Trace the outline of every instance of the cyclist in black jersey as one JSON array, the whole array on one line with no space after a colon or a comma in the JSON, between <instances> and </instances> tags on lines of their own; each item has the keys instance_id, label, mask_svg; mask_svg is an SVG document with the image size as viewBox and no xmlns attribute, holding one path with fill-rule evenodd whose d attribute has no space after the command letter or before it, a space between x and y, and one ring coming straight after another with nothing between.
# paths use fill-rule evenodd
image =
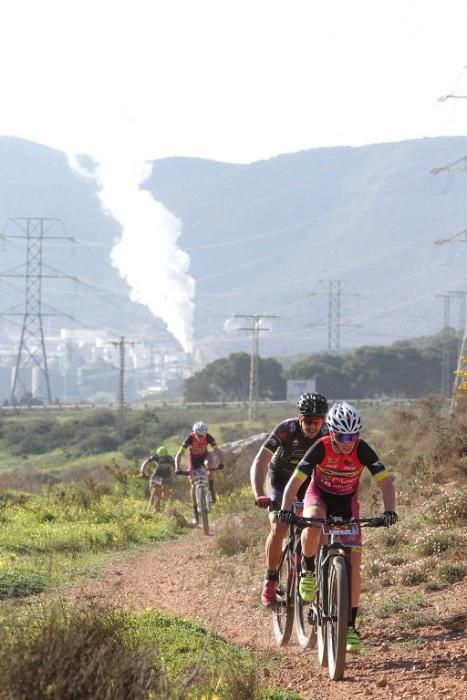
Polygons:
<instances>
[{"instance_id":1,"label":"cyclist in black jersey","mask_svg":"<svg viewBox=\"0 0 467 700\"><path fill-rule=\"evenodd\" d=\"M253 461L250 472L251 485L255 498L256 505L262 508L274 507L279 509L287 482L306 453L316 440L328 433L324 421L328 408L328 401L323 395L315 393L303 393L298 400L298 417L286 419L277 425L264 443ZM261 598L262 604L267 607L276 603L277 569L282 549L282 543L287 531L287 525L278 521L276 514L271 512L269 516L271 529L266 542L266 573ZM305 492L308 484L304 484L297 498L300 498ZM267 484L265 496L265 480Z\"/></svg>"}]
</instances>

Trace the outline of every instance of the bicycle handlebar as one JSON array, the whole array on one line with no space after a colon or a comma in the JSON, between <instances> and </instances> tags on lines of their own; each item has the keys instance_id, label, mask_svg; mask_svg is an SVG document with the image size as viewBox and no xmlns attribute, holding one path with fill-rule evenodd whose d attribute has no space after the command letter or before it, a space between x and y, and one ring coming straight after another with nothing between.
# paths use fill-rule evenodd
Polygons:
<instances>
[{"instance_id":1,"label":"bicycle handlebar","mask_svg":"<svg viewBox=\"0 0 467 700\"><path fill-rule=\"evenodd\" d=\"M175 471L175 475L177 475L192 476L197 470L195 469L191 471L185 470L177 470ZM214 467L208 467L210 468L204 467L200 467L200 469L205 469L207 472L220 470L218 466Z\"/></svg>"},{"instance_id":2,"label":"bicycle handlebar","mask_svg":"<svg viewBox=\"0 0 467 700\"><path fill-rule=\"evenodd\" d=\"M335 526L353 524L358 524L364 527L382 527L386 526L386 522L384 516L380 515L366 518L353 518L347 519L336 516L330 516L326 518L307 518L295 515L294 513L290 513L289 522L303 529L307 527L321 527L322 525Z\"/></svg>"}]
</instances>

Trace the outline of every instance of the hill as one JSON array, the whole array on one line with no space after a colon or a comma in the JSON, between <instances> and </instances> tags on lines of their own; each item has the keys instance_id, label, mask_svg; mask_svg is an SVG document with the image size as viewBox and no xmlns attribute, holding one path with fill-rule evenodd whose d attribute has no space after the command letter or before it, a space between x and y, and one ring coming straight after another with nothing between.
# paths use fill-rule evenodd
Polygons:
<instances>
[{"instance_id":1,"label":"hill","mask_svg":"<svg viewBox=\"0 0 467 700\"><path fill-rule=\"evenodd\" d=\"M326 280L342 280L341 317L341 346L351 347L437 332L442 324L442 305L433 295L461 287L465 282L465 253L462 246L434 247L432 241L455 234L465 227L464 181L462 174L447 181L443 175L429 176L431 168L461 157L467 147L467 137L445 137L353 148L344 147L315 149L242 165L176 157L155 162L152 174L144 186L182 221L181 247L191 256L191 272L197 283L195 333L197 346L205 349L209 357L249 347L244 334L223 335L224 318L233 313L272 313L280 315L271 333L261 336L262 354L290 354L327 347L328 288ZM12 137L0 137L0 219L22 216L58 217L66 227L53 235L71 235L94 245L72 245L64 242L47 245L46 262L85 284L56 279L45 284L44 300L66 312L90 327L107 327L114 332L160 334L164 327L142 306L129 301L128 288L109 261L111 247L119 235L119 225L101 210L96 183L73 172L64 153ZM1 311L22 301L19 281L4 280ZM3 243L1 272L22 262L21 250L9 240Z\"/></svg>"}]
</instances>

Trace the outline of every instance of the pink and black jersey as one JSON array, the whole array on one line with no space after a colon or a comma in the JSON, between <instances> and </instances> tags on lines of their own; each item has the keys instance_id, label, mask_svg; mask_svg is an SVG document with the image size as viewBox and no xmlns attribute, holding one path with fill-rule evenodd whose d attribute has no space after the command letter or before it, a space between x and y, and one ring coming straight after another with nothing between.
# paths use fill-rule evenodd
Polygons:
<instances>
[{"instance_id":1,"label":"pink and black jersey","mask_svg":"<svg viewBox=\"0 0 467 700\"><path fill-rule=\"evenodd\" d=\"M372 448L364 440L359 439L355 447L350 454L340 454L333 449L330 436L325 436L313 445L298 465L294 475L304 480L311 476L316 487L331 494L344 496L355 493L358 488L362 471L366 466L375 480L380 481L390 475Z\"/></svg>"}]
</instances>

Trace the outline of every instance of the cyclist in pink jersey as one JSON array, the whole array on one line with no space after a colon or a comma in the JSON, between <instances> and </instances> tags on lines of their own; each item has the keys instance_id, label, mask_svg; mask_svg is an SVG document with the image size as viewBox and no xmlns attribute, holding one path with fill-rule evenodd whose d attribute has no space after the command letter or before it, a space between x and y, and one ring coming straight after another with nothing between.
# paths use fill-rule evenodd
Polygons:
<instances>
[{"instance_id":1,"label":"cyclist in pink jersey","mask_svg":"<svg viewBox=\"0 0 467 700\"><path fill-rule=\"evenodd\" d=\"M279 519L286 522L297 492L306 478L312 477L304 498L304 517L323 518L329 515L359 518L358 488L362 471L366 466L382 492L385 519L388 526L396 523L398 519L395 509L395 492L393 479L374 451L359 435L362 428L362 420L358 411L348 403L341 401L334 404L327 414L326 421L330 435L321 438L307 452L290 479L284 493ZM361 589L361 533L359 529L358 534L347 538L346 544L352 547L351 561L352 565L352 619L347 634L347 651L357 653L361 650L361 639L355 628ZM300 593L304 601L311 602L315 594L314 560L321 532L316 528L305 528L302 534L302 574L300 582Z\"/></svg>"}]
</instances>

